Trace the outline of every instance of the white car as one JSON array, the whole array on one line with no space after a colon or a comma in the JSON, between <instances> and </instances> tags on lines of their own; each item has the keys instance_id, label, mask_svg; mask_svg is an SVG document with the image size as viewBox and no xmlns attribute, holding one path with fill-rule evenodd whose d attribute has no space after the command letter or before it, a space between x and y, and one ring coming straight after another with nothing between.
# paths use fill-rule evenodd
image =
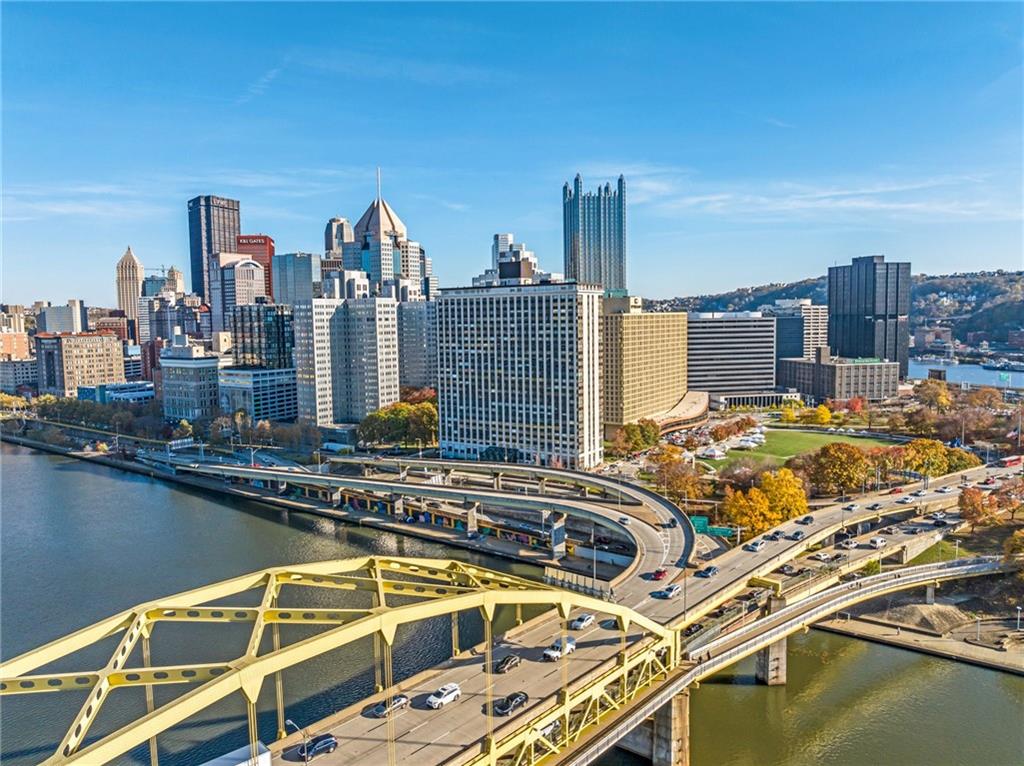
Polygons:
<instances>
[{"instance_id":1,"label":"white car","mask_svg":"<svg viewBox=\"0 0 1024 766\"><path fill-rule=\"evenodd\" d=\"M461 687L456 683L450 683L442 686L427 698L426 704L433 709L439 709L452 702L458 700L461 696Z\"/></svg>"},{"instance_id":2,"label":"white car","mask_svg":"<svg viewBox=\"0 0 1024 766\"><path fill-rule=\"evenodd\" d=\"M681 591L681 587L677 584L671 584L662 590L665 599L671 599L677 596Z\"/></svg>"},{"instance_id":3,"label":"white car","mask_svg":"<svg viewBox=\"0 0 1024 766\"><path fill-rule=\"evenodd\" d=\"M748 543L744 545L744 549L750 552L759 552L764 549L766 544L764 540L759 539L755 541Z\"/></svg>"},{"instance_id":4,"label":"white car","mask_svg":"<svg viewBox=\"0 0 1024 766\"><path fill-rule=\"evenodd\" d=\"M570 622L570 628L573 630L582 630L592 625L595 621L595 616L589 613L585 613L578 616Z\"/></svg>"},{"instance_id":5,"label":"white car","mask_svg":"<svg viewBox=\"0 0 1024 766\"><path fill-rule=\"evenodd\" d=\"M856 503L851 503L845 506L844 506L843 510L848 511L855 511L859 509L859 505Z\"/></svg>"},{"instance_id":6,"label":"white car","mask_svg":"<svg viewBox=\"0 0 1024 766\"><path fill-rule=\"evenodd\" d=\"M857 541L851 538L847 538L839 542L836 547L842 548L846 550L851 550L856 549L858 545Z\"/></svg>"},{"instance_id":7,"label":"white car","mask_svg":"<svg viewBox=\"0 0 1024 766\"><path fill-rule=\"evenodd\" d=\"M898 504L906 505L914 503L914 499L905 495L898 500L897 501Z\"/></svg>"},{"instance_id":8,"label":"white car","mask_svg":"<svg viewBox=\"0 0 1024 766\"><path fill-rule=\"evenodd\" d=\"M911 493L912 496L917 497L924 497L929 493L923 489L919 489Z\"/></svg>"},{"instance_id":9,"label":"white car","mask_svg":"<svg viewBox=\"0 0 1024 766\"><path fill-rule=\"evenodd\" d=\"M938 493L945 494L949 494L953 492L953 488L948 486L943 486L936 490Z\"/></svg>"},{"instance_id":10,"label":"white car","mask_svg":"<svg viewBox=\"0 0 1024 766\"><path fill-rule=\"evenodd\" d=\"M618 520L619 525L628 526L630 525L630 518L626 516L620 516Z\"/></svg>"},{"instance_id":11,"label":"white car","mask_svg":"<svg viewBox=\"0 0 1024 766\"><path fill-rule=\"evenodd\" d=\"M576 640L572 637L565 637L563 646L563 639L556 640L551 646L544 650L543 655L543 659L547 661L558 661L562 656L574 653L576 646Z\"/></svg>"},{"instance_id":12,"label":"white car","mask_svg":"<svg viewBox=\"0 0 1024 766\"><path fill-rule=\"evenodd\" d=\"M887 542L886 538L878 537L874 537L869 540L869 544L872 548L876 549L880 549L886 546Z\"/></svg>"},{"instance_id":13,"label":"white car","mask_svg":"<svg viewBox=\"0 0 1024 766\"><path fill-rule=\"evenodd\" d=\"M831 554L825 551L820 551L811 555L810 558L817 560L821 562L826 562L830 561L832 557Z\"/></svg>"}]
</instances>

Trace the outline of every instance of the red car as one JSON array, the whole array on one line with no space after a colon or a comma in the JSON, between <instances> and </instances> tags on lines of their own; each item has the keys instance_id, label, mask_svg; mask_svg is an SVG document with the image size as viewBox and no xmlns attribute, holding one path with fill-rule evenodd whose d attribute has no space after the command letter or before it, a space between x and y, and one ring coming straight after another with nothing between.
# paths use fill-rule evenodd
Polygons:
<instances>
[{"instance_id":1,"label":"red car","mask_svg":"<svg viewBox=\"0 0 1024 766\"><path fill-rule=\"evenodd\" d=\"M665 579L667 576L667 570L664 568L659 568L654 571L652 575L652 579L658 581Z\"/></svg>"},{"instance_id":2,"label":"red car","mask_svg":"<svg viewBox=\"0 0 1024 766\"><path fill-rule=\"evenodd\" d=\"M887 494L893 495L902 494L904 490L900 487L896 487L892 489L891 489L889 493Z\"/></svg>"}]
</instances>

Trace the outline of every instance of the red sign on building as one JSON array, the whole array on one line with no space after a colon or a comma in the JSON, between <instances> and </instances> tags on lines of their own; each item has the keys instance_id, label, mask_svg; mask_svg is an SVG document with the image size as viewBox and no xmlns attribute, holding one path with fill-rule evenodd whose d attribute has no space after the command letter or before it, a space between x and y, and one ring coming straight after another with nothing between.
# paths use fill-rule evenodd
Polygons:
<instances>
[{"instance_id":1,"label":"red sign on building","mask_svg":"<svg viewBox=\"0 0 1024 766\"><path fill-rule=\"evenodd\" d=\"M272 259L275 253L275 246L274 239L268 235L258 234L254 235L236 235L236 253L248 255L265 269L265 291L267 296L273 297L272 284Z\"/></svg>"}]
</instances>

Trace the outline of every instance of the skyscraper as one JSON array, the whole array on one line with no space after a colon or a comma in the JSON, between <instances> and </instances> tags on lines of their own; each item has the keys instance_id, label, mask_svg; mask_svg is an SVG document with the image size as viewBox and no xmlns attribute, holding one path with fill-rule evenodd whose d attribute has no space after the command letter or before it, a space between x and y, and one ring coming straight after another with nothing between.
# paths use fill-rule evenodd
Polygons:
<instances>
[{"instance_id":1,"label":"skyscraper","mask_svg":"<svg viewBox=\"0 0 1024 766\"><path fill-rule=\"evenodd\" d=\"M365 298L317 298L297 304L294 309L295 353L298 417L319 426L359 422L370 413L399 400L399 385L396 303L392 298L369 297Z\"/></svg>"},{"instance_id":2,"label":"skyscraper","mask_svg":"<svg viewBox=\"0 0 1024 766\"><path fill-rule=\"evenodd\" d=\"M230 329L231 313L235 306L251 304L255 303L257 298L266 296L264 271L262 266L247 255L236 253L220 252L212 255L209 261L208 290L208 303L210 307L212 331L216 333Z\"/></svg>"},{"instance_id":3,"label":"skyscraper","mask_svg":"<svg viewBox=\"0 0 1024 766\"><path fill-rule=\"evenodd\" d=\"M333 254L341 254L343 247L346 243L351 243L354 239L354 233L352 225L346 218L340 217L333 217L328 222L325 228L325 244L324 253L329 257Z\"/></svg>"},{"instance_id":4,"label":"skyscraper","mask_svg":"<svg viewBox=\"0 0 1024 766\"><path fill-rule=\"evenodd\" d=\"M276 302L294 306L302 302L307 302L320 295L322 281L321 258L320 254L298 253L275 254L273 261L273 294Z\"/></svg>"},{"instance_id":5,"label":"skyscraper","mask_svg":"<svg viewBox=\"0 0 1024 766\"><path fill-rule=\"evenodd\" d=\"M129 320L134 322L138 315L138 301L142 294L143 272L143 266L129 246L117 264L116 273L117 305Z\"/></svg>"},{"instance_id":6,"label":"skyscraper","mask_svg":"<svg viewBox=\"0 0 1024 766\"><path fill-rule=\"evenodd\" d=\"M594 286L563 282L532 281L533 264L522 258L518 273L512 259L499 263L505 277L493 285L442 290L437 306L440 448L442 457L529 463L578 469L592 468L602 461L601 407L600 312L601 291Z\"/></svg>"},{"instance_id":7,"label":"skyscraper","mask_svg":"<svg viewBox=\"0 0 1024 766\"><path fill-rule=\"evenodd\" d=\"M273 297L272 262L275 251L275 242L273 238L264 234L240 235L236 237L236 244L234 252L245 254L249 256L263 267L265 280L265 292L267 296Z\"/></svg>"},{"instance_id":8,"label":"skyscraper","mask_svg":"<svg viewBox=\"0 0 1024 766\"><path fill-rule=\"evenodd\" d=\"M845 358L877 358L899 363L901 379L907 375L909 359L909 329L908 318L910 306L911 266L909 262L886 263L882 254L854 258L851 265L830 267L828 271L828 310L829 316L828 337L833 353Z\"/></svg>"},{"instance_id":9,"label":"skyscraper","mask_svg":"<svg viewBox=\"0 0 1024 766\"><path fill-rule=\"evenodd\" d=\"M260 367L270 369L285 369L294 367L293 352L294 343L293 310L289 305L257 303L235 306L230 317L230 329L232 336L232 352L234 365Z\"/></svg>"},{"instance_id":10,"label":"skyscraper","mask_svg":"<svg viewBox=\"0 0 1024 766\"><path fill-rule=\"evenodd\" d=\"M209 298L207 289L208 263L211 255L218 252L233 252L236 246L236 239L240 233L240 205L238 201L214 196L198 196L188 201L191 283L192 291L205 299Z\"/></svg>"},{"instance_id":11,"label":"skyscraper","mask_svg":"<svg viewBox=\"0 0 1024 766\"><path fill-rule=\"evenodd\" d=\"M167 270L166 277L166 289L171 290L177 295L181 295L185 293L184 280L184 275L180 270L173 266Z\"/></svg>"},{"instance_id":12,"label":"skyscraper","mask_svg":"<svg viewBox=\"0 0 1024 766\"><path fill-rule=\"evenodd\" d=\"M601 285L607 295L622 296L626 294L626 240L625 185L624 178L620 175L615 192L608 183L596 191L584 193L582 178L577 173L572 187L566 182L563 189L564 270L566 279L585 284Z\"/></svg>"}]
</instances>

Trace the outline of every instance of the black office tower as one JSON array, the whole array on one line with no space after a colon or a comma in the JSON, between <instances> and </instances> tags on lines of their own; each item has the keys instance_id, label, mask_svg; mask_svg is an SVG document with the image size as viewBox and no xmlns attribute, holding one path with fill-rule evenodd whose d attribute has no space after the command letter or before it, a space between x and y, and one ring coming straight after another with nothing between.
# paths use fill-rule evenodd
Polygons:
<instances>
[{"instance_id":1,"label":"black office tower","mask_svg":"<svg viewBox=\"0 0 1024 766\"><path fill-rule=\"evenodd\" d=\"M850 266L829 267L828 275L829 343L834 354L849 358L876 358L899 362L900 377L905 378L908 370L909 336L908 318L910 307L911 268L910 262L886 263L882 255L855 258Z\"/></svg>"},{"instance_id":2,"label":"black office tower","mask_svg":"<svg viewBox=\"0 0 1024 766\"><path fill-rule=\"evenodd\" d=\"M236 252L236 238L240 233L240 205L238 201L214 196L199 196L188 201L191 284L192 292L201 296L205 303L209 301L207 283L207 273L210 255L220 252Z\"/></svg>"}]
</instances>

